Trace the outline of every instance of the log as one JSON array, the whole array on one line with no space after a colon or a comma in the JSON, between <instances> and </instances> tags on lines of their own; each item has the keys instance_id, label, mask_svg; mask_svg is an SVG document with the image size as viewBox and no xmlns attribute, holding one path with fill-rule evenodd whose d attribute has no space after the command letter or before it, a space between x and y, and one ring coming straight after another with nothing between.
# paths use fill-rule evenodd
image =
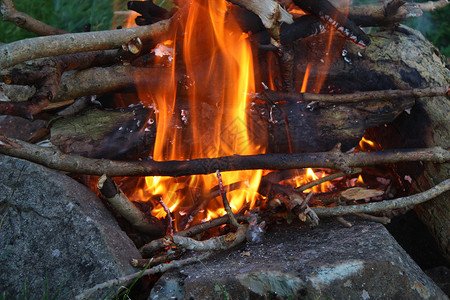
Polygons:
<instances>
[{"instance_id":1,"label":"log","mask_svg":"<svg viewBox=\"0 0 450 300\"><path fill-rule=\"evenodd\" d=\"M58 119L53 122L51 129L51 143L56 146L65 153L71 153L93 158L102 158L135 160L148 157L152 151L156 134L156 128L155 124L147 121L155 118L153 112L148 109L141 106L137 106L130 108L111 110L102 110L95 108L90 108L76 115Z\"/></svg>"},{"instance_id":2,"label":"log","mask_svg":"<svg viewBox=\"0 0 450 300\"><path fill-rule=\"evenodd\" d=\"M376 33L375 43L364 54L372 68L389 76L398 88L416 88L427 87L431 85L447 85L450 81L450 72L445 66L445 58L417 31L401 26L400 31ZM368 130L369 137L386 149L402 147L423 147L438 146L448 149L450 145L450 99L447 97L419 98L409 114L404 113L391 124L386 127L382 126ZM446 258L450 261L450 210L449 191L433 200L416 206L415 210L420 219L428 228L436 240ZM412 178L412 185L407 180L403 180L404 186L411 194L427 190L436 184L449 178L450 170L450 164L448 163L399 164L397 170L401 179ZM389 59L390 68L384 67L379 62Z\"/></svg>"}]
</instances>

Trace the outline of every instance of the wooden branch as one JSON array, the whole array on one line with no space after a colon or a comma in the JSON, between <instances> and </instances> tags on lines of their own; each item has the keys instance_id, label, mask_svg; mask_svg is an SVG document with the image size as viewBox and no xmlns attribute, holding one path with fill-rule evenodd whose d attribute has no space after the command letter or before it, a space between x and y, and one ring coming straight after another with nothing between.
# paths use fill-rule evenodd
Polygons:
<instances>
[{"instance_id":1,"label":"wooden branch","mask_svg":"<svg viewBox=\"0 0 450 300\"><path fill-rule=\"evenodd\" d=\"M385 216L374 216L369 214L363 213L356 213L355 216L357 216L362 219L366 220L383 224L389 224L391 221L391 219Z\"/></svg>"},{"instance_id":2,"label":"wooden branch","mask_svg":"<svg viewBox=\"0 0 450 300\"><path fill-rule=\"evenodd\" d=\"M84 96L99 95L125 89L134 89L137 84L145 84L149 86L160 86L169 78L171 70L167 68L155 67L150 68L144 67L137 67L130 65L124 65L120 64L106 67L94 67L78 71L72 71L66 72L62 75L58 92L51 102L60 102L78 98ZM13 101L23 101L33 96L34 92L27 86L11 85L4 85L3 88L6 95Z\"/></svg>"},{"instance_id":3,"label":"wooden branch","mask_svg":"<svg viewBox=\"0 0 450 300\"><path fill-rule=\"evenodd\" d=\"M28 160L51 168L76 174L118 176L170 176L175 177L189 175L214 173L218 169L224 171L266 169L270 170L299 169L308 167L315 168L325 168L347 170L352 167L358 167L412 161L424 161L440 163L450 161L450 152L439 147L423 149L396 149L374 152L343 153L339 151L320 152L314 153L282 154L263 154L242 156L238 155L213 158L196 159L185 161L169 161L161 162L152 160L132 162L85 158L81 156L65 154L56 150L41 147L18 140L0 136L0 152L7 155Z\"/></svg>"},{"instance_id":4,"label":"wooden branch","mask_svg":"<svg viewBox=\"0 0 450 300\"><path fill-rule=\"evenodd\" d=\"M226 224L230 221L229 220L228 216L222 216L203 223L198 224L191 227L185 230L181 231L175 233L175 235L188 237L193 236L208 230L215 227L225 224ZM240 222L245 222L247 219L247 217L243 215L237 215L239 214L233 216Z\"/></svg>"},{"instance_id":5,"label":"wooden branch","mask_svg":"<svg viewBox=\"0 0 450 300\"><path fill-rule=\"evenodd\" d=\"M296 188L295 187L295 191L300 192L302 192L308 189L321 184L328 181L334 180L334 179L350 175L358 174L362 172L362 169L358 168L354 168L350 173L342 172L334 173L318 179L308 183L306 183Z\"/></svg>"},{"instance_id":6,"label":"wooden branch","mask_svg":"<svg viewBox=\"0 0 450 300\"><path fill-rule=\"evenodd\" d=\"M165 253L159 256L153 257L149 259L132 259L130 263L133 267L142 268L146 267L149 263L149 267L153 267L158 265L172 261L176 259L179 259L185 251L182 249L174 249L169 251L167 252L169 253Z\"/></svg>"},{"instance_id":7,"label":"wooden branch","mask_svg":"<svg viewBox=\"0 0 450 300\"><path fill-rule=\"evenodd\" d=\"M428 190L421 193L405 197L379 202L348 206L326 207L316 207L312 208L319 217L340 216L348 214L381 212L384 211L402 208L419 204L432 199L445 192L450 190L450 179L448 179Z\"/></svg>"},{"instance_id":8,"label":"wooden branch","mask_svg":"<svg viewBox=\"0 0 450 300\"><path fill-rule=\"evenodd\" d=\"M421 98L423 97L450 96L450 86L444 86L442 87L434 87L421 89L399 90L385 90L362 92L357 92L350 94L324 94L302 93L282 93L270 90L266 90L265 92L255 95L254 98L264 100L269 102L290 101L301 101L317 103L320 105L327 105L331 103L350 103L374 100L389 100L408 97ZM315 104L311 104L312 107Z\"/></svg>"},{"instance_id":9,"label":"wooden branch","mask_svg":"<svg viewBox=\"0 0 450 300\"><path fill-rule=\"evenodd\" d=\"M165 229L160 220L156 218L152 218L151 221L147 219L143 213L128 199L112 180L105 175L103 175L98 179L97 187L99 191L117 212L128 221L129 221L131 225L140 231L146 233L159 237L165 235Z\"/></svg>"},{"instance_id":10,"label":"wooden branch","mask_svg":"<svg viewBox=\"0 0 450 300\"><path fill-rule=\"evenodd\" d=\"M239 225L236 233L231 232L225 235L211 238L203 241L199 241L192 238L176 234L172 235L168 235L160 239L154 240L140 248L140 251L143 257L151 257L155 252L167 247L173 246L180 247L184 249L204 252L209 251L216 251L229 249L239 244L245 240L246 233L248 229L248 225Z\"/></svg>"},{"instance_id":11,"label":"wooden branch","mask_svg":"<svg viewBox=\"0 0 450 300\"><path fill-rule=\"evenodd\" d=\"M125 50L113 50L97 51L64 55L55 57L36 60L26 64L19 65L7 72L3 77L3 81L9 84L28 85L36 86L36 90L29 101L21 103L9 102L4 102L0 103L0 114L16 115L29 118L38 113L48 106L51 101L58 95L58 91L61 90L67 93L67 88L60 89L60 84L63 72L78 69L83 69L94 66L109 65L117 62L124 53ZM82 86L81 81L74 81L71 85ZM135 42L139 45L140 41ZM84 93L88 92L85 89Z\"/></svg>"},{"instance_id":12,"label":"wooden branch","mask_svg":"<svg viewBox=\"0 0 450 300\"><path fill-rule=\"evenodd\" d=\"M232 0L231 2L239 5L245 8L259 16L265 28L269 30L269 32L273 31L275 27L281 24L282 22L290 24L293 23L293 19L292 15L285 10L279 3L273 0Z\"/></svg>"},{"instance_id":13,"label":"wooden branch","mask_svg":"<svg viewBox=\"0 0 450 300\"><path fill-rule=\"evenodd\" d=\"M44 23L36 19L25 13L18 11L15 6L12 0L2 0L0 7L0 12L4 21L11 22L17 26L41 36L56 35L68 33L67 31L59 29Z\"/></svg>"},{"instance_id":14,"label":"wooden branch","mask_svg":"<svg viewBox=\"0 0 450 300\"><path fill-rule=\"evenodd\" d=\"M118 278L113 279L100 284L98 284L91 288L84 291L74 298L78 300L91 299L90 296L96 292L106 289L109 289L114 287L125 286L129 285L135 279L141 276L145 276L158 273L162 273L172 269L179 268L186 265L201 261L209 257L212 253L207 252L200 255L181 260L174 261L170 263L166 264L162 264L146 270L143 273L142 271L134 273Z\"/></svg>"},{"instance_id":15,"label":"wooden branch","mask_svg":"<svg viewBox=\"0 0 450 300\"><path fill-rule=\"evenodd\" d=\"M116 49L121 48L124 43L126 44L136 38L140 38L143 41L158 41L171 31L186 10L181 8L172 18L150 25L124 29L93 32L89 32L65 34L53 36L39 37L17 41L6 45L0 46L0 69L5 69L22 62L38 58L54 56L99 50Z\"/></svg>"},{"instance_id":16,"label":"wooden branch","mask_svg":"<svg viewBox=\"0 0 450 300\"><path fill-rule=\"evenodd\" d=\"M216 170L216 175L218 179L219 183L219 187L220 193L222 197L223 205L229 219L231 225L232 224L234 226L239 227L239 224L234 216L225 192L223 184L222 177L219 170Z\"/></svg>"},{"instance_id":17,"label":"wooden branch","mask_svg":"<svg viewBox=\"0 0 450 300\"><path fill-rule=\"evenodd\" d=\"M403 1L394 0L396 1L387 1L382 3L378 3L363 5L350 6L348 10L349 17L357 24L364 27L383 26L391 26L399 23L411 18L422 16L423 12L418 6L417 3L406 3Z\"/></svg>"},{"instance_id":18,"label":"wooden branch","mask_svg":"<svg viewBox=\"0 0 450 300\"><path fill-rule=\"evenodd\" d=\"M434 10L442 8L448 5L450 1L446 0L440 0L438 1L431 1L420 3L414 3L423 11L434 11Z\"/></svg>"}]
</instances>

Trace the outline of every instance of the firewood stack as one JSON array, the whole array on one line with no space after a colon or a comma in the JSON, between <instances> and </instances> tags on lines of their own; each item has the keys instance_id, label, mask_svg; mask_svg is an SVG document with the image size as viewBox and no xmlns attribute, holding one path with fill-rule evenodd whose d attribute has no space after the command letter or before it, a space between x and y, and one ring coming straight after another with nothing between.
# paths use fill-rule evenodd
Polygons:
<instances>
[{"instance_id":1,"label":"firewood stack","mask_svg":"<svg viewBox=\"0 0 450 300\"><path fill-rule=\"evenodd\" d=\"M129 1L128 8L142 14L136 20L137 27L99 32L67 33L42 23L15 9L12 1L1 1L2 18L43 36L0 46L0 71L2 76L0 114L49 120L51 142L58 150L46 148L8 137L3 131L0 136L0 153L22 158L73 174L104 175L103 182L111 180L105 176L182 176L217 173L221 185L212 194L222 199L226 216L174 233L168 229L172 223L169 208L164 206L169 220L156 220L150 216L151 224L145 224L143 214L136 212L141 230L163 238L153 240L141 249L148 258L170 246L178 249L167 261L184 253L185 248L203 251L227 249L247 239L252 239L262 228L260 220L252 214L233 214L227 199L227 192L234 189L221 183L220 172L239 170L288 170L304 168L327 168L342 177L361 172L354 168L381 165L386 169L394 169L408 195L394 200L354 205L357 200L381 196L378 192L361 190L347 197L349 203L334 207L312 207L310 202L315 196L304 196L302 187L287 187L279 183L287 178L272 179L278 175L264 175L258 193L281 203L302 220L317 223L319 217L354 214L386 223L386 216L364 215L414 206L423 221L429 226L446 256L450 257L449 217L450 211L448 197L450 148L449 113L449 73L437 51L421 34L398 24L408 18L421 15L422 10L445 6L447 2L441 1L420 5L397 0L361 6L337 7L326 0L275 1L271 0L237 1L227 3L227 17L235 19L250 41L253 54L258 65L255 69L256 82L273 83L270 89L265 85L256 86L245 112L250 124L248 130L250 141L267 144L267 154L243 155L160 162L149 158L158 128L156 110L134 105L140 101L135 93L138 85L145 84L150 92L170 81L177 82L177 103L181 118L168 125L188 130L182 111L189 111L186 91L192 83L183 68L176 68L174 79L169 66L156 60L154 49L177 31L177 39L183 40L183 26L188 14L190 2L178 3L179 7L168 11L149 1ZM213 113L220 92L204 91L209 100L197 108L204 117L204 128L215 122ZM191 238L201 232L226 223L230 224L228 234L202 241ZM370 136L384 151L351 152L365 134ZM184 137L186 145L214 141L214 133L206 132L195 142L190 135ZM201 55L194 58L199 65L210 63L209 58ZM360 27L383 27L368 35ZM115 192L108 200L118 195L127 202L126 196L115 186ZM176 45L172 50L176 61L183 61ZM85 129L101 122L103 128L93 132ZM233 89L233 82L223 82L224 89ZM112 94L116 92L115 105L111 105ZM122 104L116 99L130 95ZM115 106L113 110L105 110L104 106ZM136 266L149 263L138 261ZM71 104L71 110L62 110Z\"/></svg>"}]
</instances>

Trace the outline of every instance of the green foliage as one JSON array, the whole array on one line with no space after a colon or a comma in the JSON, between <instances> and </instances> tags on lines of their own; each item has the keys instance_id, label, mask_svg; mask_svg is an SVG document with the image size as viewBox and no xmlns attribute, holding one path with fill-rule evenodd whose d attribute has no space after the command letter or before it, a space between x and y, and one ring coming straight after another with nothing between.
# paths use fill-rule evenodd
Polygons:
<instances>
[{"instance_id":1,"label":"green foliage","mask_svg":"<svg viewBox=\"0 0 450 300\"><path fill-rule=\"evenodd\" d=\"M407 25L421 31L435 46L439 48L440 52L445 56L450 57L450 5L447 5L445 8L439 9L432 12L425 12L423 16L419 18L413 19L407 22Z\"/></svg>"},{"instance_id":2,"label":"green foliage","mask_svg":"<svg viewBox=\"0 0 450 300\"><path fill-rule=\"evenodd\" d=\"M83 0L79 1L63 0L49 0L39 1L15 0L14 2L18 10L28 14L37 19L55 27L63 29L72 32L83 32L85 24L91 24L91 31L110 29L113 13L113 9L112 0ZM0 42L7 43L22 39L37 36L8 22L0 22Z\"/></svg>"}]
</instances>

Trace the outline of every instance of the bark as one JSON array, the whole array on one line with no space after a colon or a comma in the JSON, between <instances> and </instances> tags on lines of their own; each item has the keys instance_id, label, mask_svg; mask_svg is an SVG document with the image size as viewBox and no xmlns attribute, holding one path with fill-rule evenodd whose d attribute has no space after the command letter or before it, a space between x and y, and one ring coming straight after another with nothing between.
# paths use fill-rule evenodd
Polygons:
<instances>
[{"instance_id":1,"label":"bark","mask_svg":"<svg viewBox=\"0 0 450 300\"><path fill-rule=\"evenodd\" d=\"M343 153L337 150L327 152L292 154L266 154L242 156L238 155L213 158L196 159L184 161L166 161L162 162L151 160L131 162L88 158L76 155L67 155L53 149L44 148L21 141L0 136L0 153L28 160L58 170L80 174L116 176L171 176L175 177L188 175L213 173L218 170L222 171L265 169L272 170L310 168L325 168L345 170L351 172L350 167L368 166L380 164L389 164L408 161L427 161L441 163L450 161L450 152L441 148L434 148L418 150L410 149L369 152Z\"/></svg>"},{"instance_id":2,"label":"bark","mask_svg":"<svg viewBox=\"0 0 450 300\"><path fill-rule=\"evenodd\" d=\"M450 81L450 72L445 66L445 58L439 56L438 51L418 32L401 26L401 32L397 31L392 33L384 32L376 33L379 38L365 54L372 68L380 72L384 72L392 78L398 88L421 88L433 85L447 85ZM450 99L447 97L419 98L409 115L404 113L392 124L386 127L375 128L368 131L369 137L386 149L402 147L431 147L440 146L447 150L450 146L450 113ZM447 192L433 200L416 206L415 210L421 220L428 228L437 241L444 255L450 262L450 208L449 193ZM404 179L403 185L413 193L427 190L438 182L448 179L450 174L450 163L438 164L434 163L416 164L400 164L397 169L400 178L407 176L413 180L412 185ZM379 60L389 59L392 67L380 69Z\"/></svg>"},{"instance_id":3,"label":"bark","mask_svg":"<svg viewBox=\"0 0 450 300\"><path fill-rule=\"evenodd\" d=\"M363 213L373 213L403 208L420 204L439 196L450 190L450 178L425 191L411 196L378 202L363 204L348 206L326 207L315 207L311 209L320 217L339 216L348 214Z\"/></svg>"},{"instance_id":4,"label":"bark","mask_svg":"<svg viewBox=\"0 0 450 300\"><path fill-rule=\"evenodd\" d=\"M30 60L39 58L99 50L118 49L133 40L139 38L143 41L159 41L177 25L180 16L185 10L182 9L170 19L161 21L155 24L125 29L93 32L73 33L51 36L38 37L14 42L0 46L0 69L6 69L19 63Z\"/></svg>"},{"instance_id":5,"label":"bark","mask_svg":"<svg viewBox=\"0 0 450 300\"><path fill-rule=\"evenodd\" d=\"M98 179L97 187L99 191L117 212L129 222L135 228L144 233L146 233L156 237L164 236L165 230L164 226L160 220L152 217L150 220L129 200L111 179L103 175Z\"/></svg>"},{"instance_id":6,"label":"bark","mask_svg":"<svg viewBox=\"0 0 450 300\"><path fill-rule=\"evenodd\" d=\"M149 124L148 120L155 117L152 111L141 106L135 106L130 108L102 110L95 108L89 108L80 113L63 118L59 118L52 122L50 139L51 143L59 148L62 152L82 155L86 157L97 158L103 158L123 160L134 160L143 159L149 156L152 151L156 134L156 128L155 124Z\"/></svg>"},{"instance_id":7,"label":"bark","mask_svg":"<svg viewBox=\"0 0 450 300\"><path fill-rule=\"evenodd\" d=\"M2 15L3 20L6 21L11 22L17 26L39 35L44 36L62 34L68 33L67 31L56 28L52 26L46 24L40 21L35 19L27 14L17 10L12 0L2 0L1 2L0 11Z\"/></svg>"}]
</instances>

